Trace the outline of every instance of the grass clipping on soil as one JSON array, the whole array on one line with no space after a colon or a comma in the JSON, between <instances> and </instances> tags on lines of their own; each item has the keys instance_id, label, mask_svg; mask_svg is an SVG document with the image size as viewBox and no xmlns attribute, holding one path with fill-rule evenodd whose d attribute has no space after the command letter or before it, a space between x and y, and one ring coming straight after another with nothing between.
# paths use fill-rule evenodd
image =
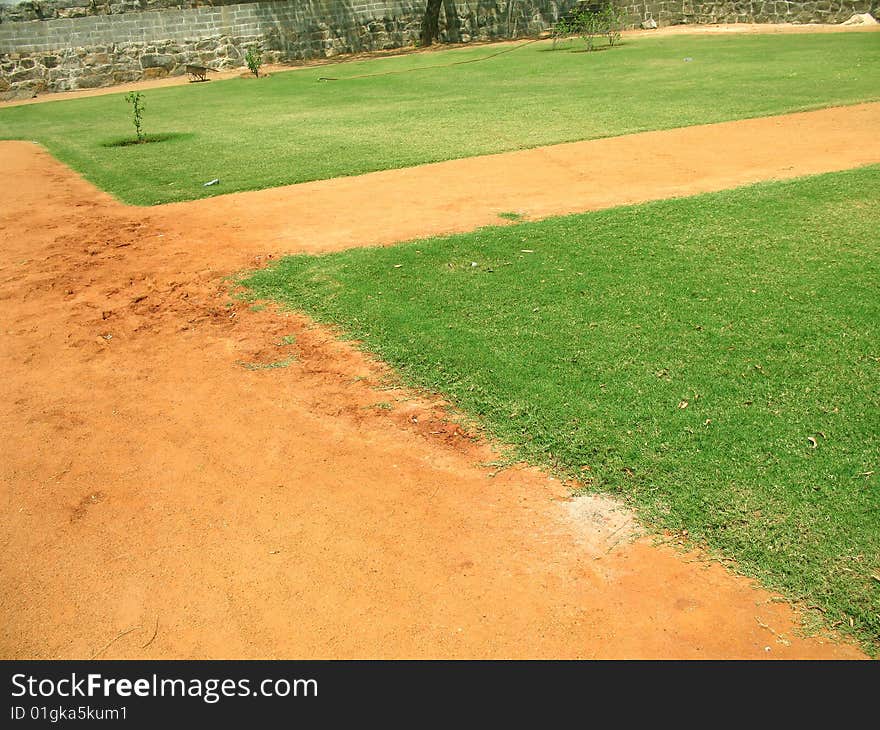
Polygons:
<instances>
[{"instance_id":1,"label":"grass clipping on soil","mask_svg":"<svg viewBox=\"0 0 880 730\"><path fill-rule=\"evenodd\" d=\"M821 613L825 625L854 635L874 654L880 646L880 244L880 166L860 170L568 217L481 229L475 233L315 257L290 257L243 280L255 297L277 300L341 328L397 368L410 383L437 390L529 461L555 466L591 488L617 494L637 506L647 524L681 532L720 555L735 559L738 569Z\"/></svg>"}]
</instances>

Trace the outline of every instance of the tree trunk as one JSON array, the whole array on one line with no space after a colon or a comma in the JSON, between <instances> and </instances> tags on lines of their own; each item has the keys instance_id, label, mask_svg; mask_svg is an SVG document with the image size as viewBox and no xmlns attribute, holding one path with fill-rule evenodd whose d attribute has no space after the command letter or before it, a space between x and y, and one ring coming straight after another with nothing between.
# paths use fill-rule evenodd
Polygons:
<instances>
[{"instance_id":1,"label":"tree trunk","mask_svg":"<svg viewBox=\"0 0 880 730\"><path fill-rule=\"evenodd\" d=\"M455 4L455 0L443 0L445 18L448 41L454 43L459 43L461 40L461 34L460 23Z\"/></svg>"},{"instance_id":2,"label":"tree trunk","mask_svg":"<svg viewBox=\"0 0 880 730\"><path fill-rule=\"evenodd\" d=\"M427 0L427 3L422 25L420 43L424 47L430 46L439 35L439 14L444 0Z\"/></svg>"}]
</instances>

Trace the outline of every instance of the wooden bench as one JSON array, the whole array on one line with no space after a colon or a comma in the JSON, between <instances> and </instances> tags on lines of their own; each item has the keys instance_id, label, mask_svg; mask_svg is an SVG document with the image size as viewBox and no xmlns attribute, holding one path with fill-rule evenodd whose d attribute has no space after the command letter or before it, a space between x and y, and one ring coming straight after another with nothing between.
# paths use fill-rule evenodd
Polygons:
<instances>
[{"instance_id":1,"label":"wooden bench","mask_svg":"<svg viewBox=\"0 0 880 730\"><path fill-rule=\"evenodd\" d=\"M194 65L186 65L186 72L190 78L190 82L197 82L208 81L207 74L209 70L213 70L202 66Z\"/></svg>"}]
</instances>

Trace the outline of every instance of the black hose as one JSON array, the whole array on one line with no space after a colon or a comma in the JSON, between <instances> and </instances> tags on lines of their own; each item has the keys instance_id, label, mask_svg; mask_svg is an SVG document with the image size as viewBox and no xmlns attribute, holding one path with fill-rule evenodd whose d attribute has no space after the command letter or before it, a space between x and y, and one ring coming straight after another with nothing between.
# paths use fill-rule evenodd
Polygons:
<instances>
[{"instance_id":1,"label":"black hose","mask_svg":"<svg viewBox=\"0 0 880 730\"><path fill-rule=\"evenodd\" d=\"M488 60L496 57L522 48L545 38L535 38L511 48L507 48L503 50L478 58L452 62L450 63L407 69L392 70L384 72L365 74L339 78L335 77L318 77L318 81L341 81L408 73L432 69L444 68L474 63Z\"/></svg>"}]
</instances>

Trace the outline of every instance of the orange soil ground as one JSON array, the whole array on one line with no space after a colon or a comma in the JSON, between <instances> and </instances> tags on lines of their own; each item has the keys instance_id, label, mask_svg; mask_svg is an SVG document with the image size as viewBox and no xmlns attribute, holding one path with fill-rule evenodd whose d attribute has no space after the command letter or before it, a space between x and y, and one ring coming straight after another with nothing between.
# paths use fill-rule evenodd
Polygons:
<instances>
[{"instance_id":1,"label":"orange soil ground","mask_svg":"<svg viewBox=\"0 0 880 730\"><path fill-rule=\"evenodd\" d=\"M638 537L631 514L601 498L568 499L565 487L535 469L485 466L498 458L487 445L448 423L441 402L385 386L386 371L300 315L261 311L231 302L224 276L284 253L381 244L499 221L496 213L516 209L533 217L726 187L752 181L833 170L880 161L880 151L870 143L880 122L880 103L539 149L147 209L122 206L28 143L0 143L6 189L0 212L0 477L3 517L0 527L0 656L5 658L622 657L862 657L852 645L796 636L797 616L789 606L718 565ZM296 355L288 368L251 371L240 364L270 362ZM586 160L601 189L582 174Z\"/></svg>"}]
</instances>

